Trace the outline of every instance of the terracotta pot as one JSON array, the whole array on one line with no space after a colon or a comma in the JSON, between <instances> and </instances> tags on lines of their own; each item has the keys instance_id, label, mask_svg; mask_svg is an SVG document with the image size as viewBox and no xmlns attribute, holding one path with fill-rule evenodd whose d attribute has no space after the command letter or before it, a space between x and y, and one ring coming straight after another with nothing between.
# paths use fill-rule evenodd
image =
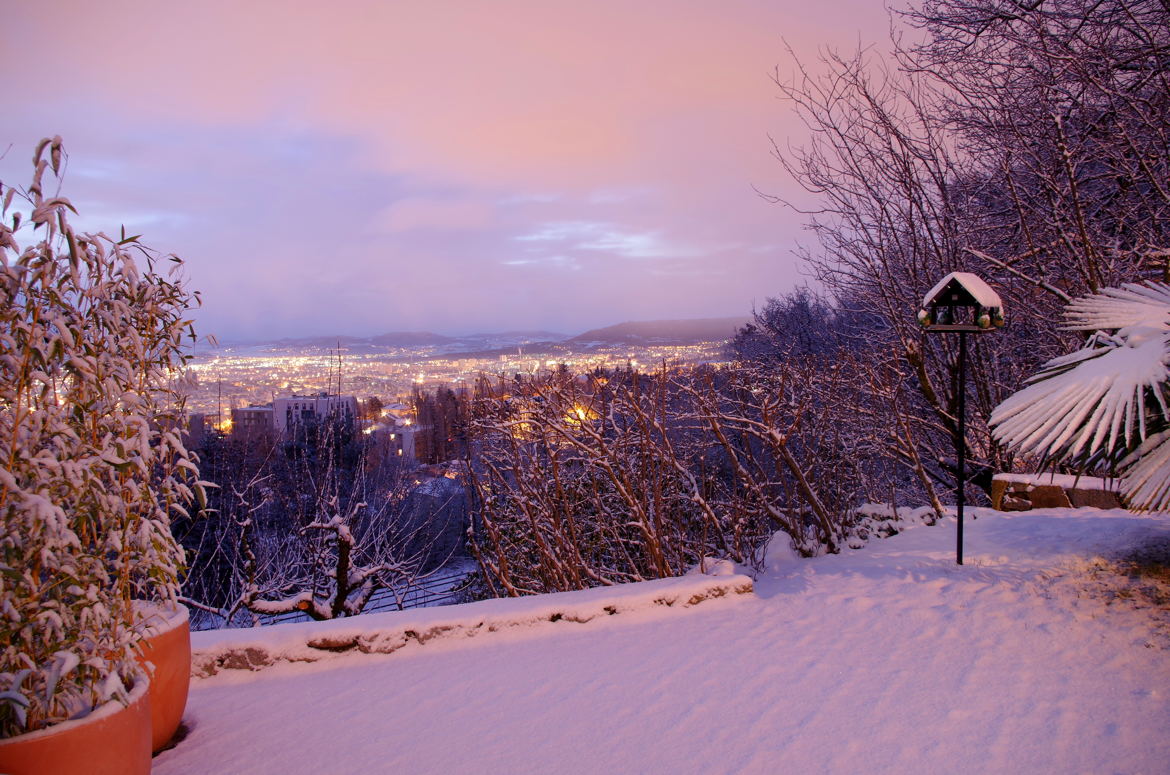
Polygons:
<instances>
[{"instance_id":1,"label":"terracotta pot","mask_svg":"<svg viewBox=\"0 0 1170 775\"><path fill-rule=\"evenodd\" d=\"M127 706L115 701L108 702L83 718L63 722L44 729L0 741L0 771L9 775L148 775L151 769L149 692L147 679L143 678L136 683Z\"/></svg>"},{"instance_id":2,"label":"terracotta pot","mask_svg":"<svg viewBox=\"0 0 1170 775\"><path fill-rule=\"evenodd\" d=\"M191 647L188 610L180 605L170 610L152 603L138 602L136 608L141 618L138 625L143 629L142 653L138 660L151 676L150 691L150 702L152 733L152 752L156 753L165 747L177 731L187 702L191 668Z\"/></svg>"}]
</instances>

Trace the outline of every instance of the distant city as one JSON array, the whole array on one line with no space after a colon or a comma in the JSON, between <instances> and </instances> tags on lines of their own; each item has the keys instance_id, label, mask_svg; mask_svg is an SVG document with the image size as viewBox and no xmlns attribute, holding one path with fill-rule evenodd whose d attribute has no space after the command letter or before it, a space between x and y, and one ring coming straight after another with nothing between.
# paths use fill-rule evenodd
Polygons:
<instances>
[{"instance_id":1,"label":"distant city","mask_svg":"<svg viewBox=\"0 0 1170 775\"><path fill-rule=\"evenodd\" d=\"M406 400L415 386L427 389L442 385L454 387L471 384L479 375L508 376L557 368L562 364L575 372L630 365L643 370L682 364L723 362L725 343L748 317L625 323L572 336L542 331L497 333L450 337L424 332L393 333L372 337L318 337L259 343L226 343L199 347L190 365L194 383L188 399L188 411L226 420L234 409L270 404L275 398L324 393L364 397L374 396L389 402Z\"/></svg>"}]
</instances>

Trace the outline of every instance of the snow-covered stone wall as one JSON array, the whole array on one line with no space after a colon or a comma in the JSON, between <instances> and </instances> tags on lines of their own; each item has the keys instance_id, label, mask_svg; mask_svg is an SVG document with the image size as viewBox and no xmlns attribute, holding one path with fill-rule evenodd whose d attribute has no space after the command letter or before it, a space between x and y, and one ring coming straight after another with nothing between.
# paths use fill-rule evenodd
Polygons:
<instances>
[{"instance_id":1,"label":"snow-covered stone wall","mask_svg":"<svg viewBox=\"0 0 1170 775\"><path fill-rule=\"evenodd\" d=\"M258 670L283 662L314 662L354 653L389 654L411 644L425 644L436 639L468 638L514 628L548 626L557 623L586 623L596 618L649 609L686 609L719 598L729 599L753 594L753 579L742 574L708 575L696 573L681 577L561 593L482 601L460 605L374 614L325 622L299 623L257 628L214 630L192 633L193 677L207 677L225 670Z\"/></svg>"}]
</instances>

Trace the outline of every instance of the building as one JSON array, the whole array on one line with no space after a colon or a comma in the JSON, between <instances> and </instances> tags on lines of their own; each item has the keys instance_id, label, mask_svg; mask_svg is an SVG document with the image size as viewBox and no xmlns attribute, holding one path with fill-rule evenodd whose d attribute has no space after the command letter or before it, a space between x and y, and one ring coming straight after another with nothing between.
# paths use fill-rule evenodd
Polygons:
<instances>
[{"instance_id":1,"label":"building","mask_svg":"<svg viewBox=\"0 0 1170 775\"><path fill-rule=\"evenodd\" d=\"M281 435L287 435L295 432L298 426L332 420L353 423L358 416L358 404L355 396L343 396L321 393L310 396L294 396L274 399L271 410L274 430Z\"/></svg>"},{"instance_id":2,"label":"building","mask_svg":"<svg viewBox=\"0 0 1170 775\"><path fill-rule=\"evenodd\" d=\"M275 430L274 421L274 411L271 405L264 406L253 406L242 408L232 408L231 413L231 432L233 436L249 441L253 441L272 436Z\"/></svg>"},{"instance_id":3,"label":"building","mask_svg":"<svg viewBox=\"0 0 1170 775\"><path fill-rule=\"evenodd\" d=\"M371 438L375 448L381 456L402 458L413 462L415 458L415 440L417 429L409 420L404 423L398 422L392 417L388 417L385 422L375 424L366 428L364 432Z\"/></svg>"},{"instance_id":4,"label":"building","mask_svg":"<svg viewBox=\"0 0 1170 775\"><path fill-rule=\"evenodd\" d=\"M297 429L336 419L345 423L354 423L358 415L358 405L356 397L331 395L322 393L310 396L293 396L275 399L271 404L231 409L231 432L233 436L248 441L256 441L266 438L286 438L294 434Z\"/></svg>"}]
</instances>

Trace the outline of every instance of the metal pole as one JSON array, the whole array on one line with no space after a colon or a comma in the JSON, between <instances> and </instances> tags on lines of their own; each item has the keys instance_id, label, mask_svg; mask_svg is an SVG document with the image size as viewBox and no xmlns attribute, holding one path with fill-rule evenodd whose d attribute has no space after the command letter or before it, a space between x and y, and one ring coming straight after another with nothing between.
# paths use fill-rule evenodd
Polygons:
<instances>
[{"instance_id":1,"label":"metal pole","mask_svg":"<svg viewBox=\"0 0 1170 775\"><path fill-rule=\"evenodd\" d=\"M960 331L958 366L958 399L957 403L958 415L957 466L957 541L956 556L958 565L963 565L963 542L965 491L965 383L966 357L966 342L967 332Z\"/></svg>"}]
</instances>

